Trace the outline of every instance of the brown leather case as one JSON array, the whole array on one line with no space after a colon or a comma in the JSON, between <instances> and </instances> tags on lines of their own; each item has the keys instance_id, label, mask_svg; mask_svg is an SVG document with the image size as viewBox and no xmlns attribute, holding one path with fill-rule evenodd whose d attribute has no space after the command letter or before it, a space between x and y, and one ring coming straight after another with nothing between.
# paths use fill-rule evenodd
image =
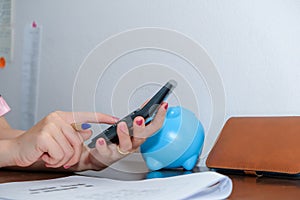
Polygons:
<instances>
[{"instance_id":1,"label":"brown leather case","mask_svg":"<svg viewBox=\"0 0 300 200\"><path fill-rule=\"evenodd\" d=\"M296 117L234 117L229 119L225 124L221 132L206 161L207 167L216 169L237 170L241 170L247 174L264 174L264 172L272 174L280 173L281 174L296 175L300 177L300 117Z\"/></svg>"}]
</instances>

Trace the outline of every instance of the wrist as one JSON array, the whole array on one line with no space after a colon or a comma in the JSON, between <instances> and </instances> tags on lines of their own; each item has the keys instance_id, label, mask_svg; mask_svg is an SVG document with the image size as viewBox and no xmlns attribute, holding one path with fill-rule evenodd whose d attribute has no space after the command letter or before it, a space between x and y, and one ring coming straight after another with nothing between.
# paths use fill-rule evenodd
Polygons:
<instances>
[{"instance_id":1,"label":"wrist","mask_svg":"<svg viewBox=\"0 0 300 200\"><path fill-rule=\"evenodd\" d=\"M15 148L18 148L14 140L12 139L6 139L4 140L0 140L0 159L1 157L0 164L0 168L3 167L7 167L14 166L18 165L16 163L16 155L17 149Z\"/></svg>"},{"instance_id":2,"label":"wrist","mask_svg":"<svg viewBox=\"0 0 300 200\"><path fill-rule=\"evenodd\" d=\"M11 139L16 138L22 135L25 131L21 130L14 129L8 128L2 128L0 132L0 138L3 139Z\"/></svg>"}]
</instances>

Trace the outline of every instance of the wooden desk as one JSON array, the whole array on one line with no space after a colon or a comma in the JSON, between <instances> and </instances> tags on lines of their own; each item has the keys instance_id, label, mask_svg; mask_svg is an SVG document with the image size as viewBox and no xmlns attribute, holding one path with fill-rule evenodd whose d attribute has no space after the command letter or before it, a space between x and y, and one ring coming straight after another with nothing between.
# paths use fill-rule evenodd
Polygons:
<instances>
[{"instance_id":1,"label":"wooden desk","mask_svg":"<svg viewBox=\"0 0 300 200\"><path fill-rule=\"evenodd\" d=\"M237 200L246 199L253 199L257 200L264 199L276 200L277 199L286 199L291 200L296 199L300 199L300 180L291 180L285 179L267 178L265 177L259 178L247 176L229 175L233 182L233 191L229 199L239 199ZM72 174L57 173L35 172L13 171L0 170L0 183L10 182L15 181L20 181L39 180L55 178L68 176ZM128 174L125 175L128 176Z\"/></svg>"},{"instance_id":2,"label":"wooden desk","mask_svg":"<svg viewBox=\"0 0 300 200\"><path fill-rule=\"evenodd\" d=\"M262 200L260 199L269 200L277 200L285 199L287 200L300 199L300 180L293 180L263 177L259 178L250 176L234 175L229 175L233 182L233 191L229 199L245 199L245 200L249 199Z\"/></svg>"}]
</instances>

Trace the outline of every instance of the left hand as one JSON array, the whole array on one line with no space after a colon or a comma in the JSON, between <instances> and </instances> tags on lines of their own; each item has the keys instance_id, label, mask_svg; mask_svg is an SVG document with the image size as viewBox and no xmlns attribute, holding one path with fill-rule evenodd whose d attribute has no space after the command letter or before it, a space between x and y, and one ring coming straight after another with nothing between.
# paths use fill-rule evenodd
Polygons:
<instances>
[{"instance_id":1,"label":"left hand","mask_svg":"<svg viewBox=\"0 0 300 200\"><path fill-rule=\"evenodd\" d=\"M154 118L151 123L145 126L145 119L139 116L134 119L132 131L134 136L130 136L128 127L125 122L120 122L117 127L117 132L119 140L119 145L113 144L107 144L104 138L100 138L97 140L95 148L91 149L85 146L85 148L82 153L79 163L71 168L72 171L81 171L91 169L96 170L100 170L105 168L115 162L123 158L130 153L136 151L145 140L160 129L162 127L165 117L166 111L168 107L168 104L164 102L160 106Z\"/></svg>"}]
</instances>

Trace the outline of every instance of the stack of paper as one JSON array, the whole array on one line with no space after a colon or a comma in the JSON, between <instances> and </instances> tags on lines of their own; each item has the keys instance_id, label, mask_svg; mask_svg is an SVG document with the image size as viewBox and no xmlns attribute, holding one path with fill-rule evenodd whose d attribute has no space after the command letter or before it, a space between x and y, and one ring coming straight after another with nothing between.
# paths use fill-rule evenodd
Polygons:
<instances>
[{"instance_id":1,"label":"stack of paper","mask_svg":"<svg viewBox=\"0 0 300 200\"><path fill-rule=\"evenodd\" d=\"M171 200L180 199L225 199L231 194L232 188L232 182L228 177L215 172L201 172L165 178L158 178L134 181L123 181L101 178L82 176L72 176L48 180L39 181L17 182L0 184L0 200L13 200L36 199L41 200L55 199L74 200L85 199L94 200L98 199L105 200L123 199L134 200L173 199Z\"/></svg>"}]
</instances>

